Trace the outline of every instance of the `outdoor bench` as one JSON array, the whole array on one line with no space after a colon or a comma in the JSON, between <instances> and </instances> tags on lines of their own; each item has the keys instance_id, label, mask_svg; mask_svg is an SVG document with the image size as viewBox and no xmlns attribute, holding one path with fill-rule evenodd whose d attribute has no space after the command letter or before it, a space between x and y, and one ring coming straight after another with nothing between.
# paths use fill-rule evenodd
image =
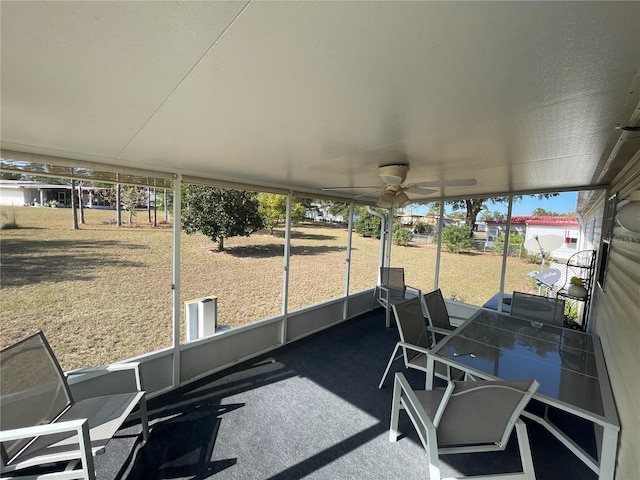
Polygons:
<instances>
[{"instance_id":1,"label":"outdoor bench","mask_svg":"<svg viewBox=\"0 0 640 480\"><path fill-rule=\"evenodd\" d=\"M0 352L0 438L1 478L17 476L27 473L33 478L95 479L93 456L103 453L108 443L132 412L141 418L143 440L147 441L149 434L145 395L137 363L116 364L103 367L76 370L65 376L42 331L37 333L5 349ZM67 379L69 375L95 375L103 372L99 388L110 388L109 376L115 371L130 371L135 382L135 391L112 394L102 394L74 401Z\"/></svg>"}]
</instances>

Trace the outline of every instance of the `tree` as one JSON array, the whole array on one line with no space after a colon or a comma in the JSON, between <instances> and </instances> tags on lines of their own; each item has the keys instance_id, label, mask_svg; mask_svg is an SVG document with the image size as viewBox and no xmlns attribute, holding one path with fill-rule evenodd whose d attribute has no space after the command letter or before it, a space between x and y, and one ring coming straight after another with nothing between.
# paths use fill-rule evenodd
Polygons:
<instances>
[{"instance_id":1,"label":"tree","mask_svg":"<svg viewBox=\"0 0 640 480\"><path fill-rule=\"evenodd\" d=\"M184 185L183 189L182 228L188 234L200 232L218 244L218 251L224 251L224 239L236 236L247 236L263 227L263 221L259 211L259 203L254 193L244 191L197 185Z\"/></svg>"},{"instance_id":2,"label":"tree","mask_svg":"<svg viewBox=\"0 0 640 480\"><path fill-rule=\"evenodd\" d=\"M532 213L530 214L534 216L535 217L561 217L565 215L567 216L572 215L568 213L564 214L550 211L551 210L546 210L541 207L537 207L539 208L534 208Z\"/></svg>"},{"instance_id":3,"label":"tree","mask_svg":"<svg viewBox=\"0 0 640 480\"><path fill-rule=\"evenodd\" d=\"M129 220L129 224L133 224L133 216L136 212L136 207L142 203L147 196L147 191L144 187L128 186L121 187L120 200L123 205L127 208L128 212Z\"/></svg>"},{"instance_id":4,"label":"tree","mask_svg":"<svg viewBox=\"0 0 640 480\"><path fill-rule=\"evenodd\" d=\"M265 227L268 227L272 236L275 227L279 224L286 222L286 211L287 195L266 193L261 192L257 194L257 199L259 203L259 212L262 218ZM305 209L301 202L294 197L291 206L291 222L298 223L304 219Z\"/></svg>"},{"instance_id":5,"label":"tree","mask_svg":"<svg viewBox=\"0 0 640 480\"><path fill-rule=\"evenodd\" d=\"M506 220L507 216L506 213L501 212L497 210L491 211L485 210L480 214L479 218L481 221L494 220Z\"/></svg>"}]
</instances>

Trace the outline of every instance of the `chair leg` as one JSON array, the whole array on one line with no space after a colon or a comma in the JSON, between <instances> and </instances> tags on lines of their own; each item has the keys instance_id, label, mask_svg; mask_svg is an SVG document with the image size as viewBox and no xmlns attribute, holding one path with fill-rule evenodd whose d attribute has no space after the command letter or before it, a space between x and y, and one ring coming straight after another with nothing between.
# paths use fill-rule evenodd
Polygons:
<instances>
[{"instance_id":1,"label":"chair leg","mask_svg":"<svg viewBox=\"0 0 640 480\"><path fill-rule=\"evenodd\" d=\"M515 427L520 454L524 477L528 480L535 480L535 472L530 447L526 425L520 418L516 423Z\"/></svg>"},{"instance_id":2,"label":"chair leg","mask_svg":"<svg viewBox=\"0 0 640 480\"><path fill-rule=\"evenodd\" d=\"M149 434L148 414L146 402L146 396L140 400L139 408L141 419L143 439L143 442L147 442L149 439L150 432Z\"/></svg>"},{"instance_id":3,"label":"chair leg","mask_svg":"<svg viewBox=\"0 0 640 480\"><path fill-rule=\"evenodd\" d=\"M401 406L401 391L402 389L399 381L396 379L394 382L393 390L392 405L390 425L389 438L390 442L397 442L398 433L399 413Z\"/></svg>"},{"instance_id":4,"label":"chair leg","mask_svg":"<svg viewBox=\"0 0 640 480\"><path fill-rule=\"evenodd\" d=\"M393 351L388 363L381 380L379 384L378 388L381 389L392 364L398 357L396 357L396 354L400 345L397 343Z\"/></svg>"}]
</instances>

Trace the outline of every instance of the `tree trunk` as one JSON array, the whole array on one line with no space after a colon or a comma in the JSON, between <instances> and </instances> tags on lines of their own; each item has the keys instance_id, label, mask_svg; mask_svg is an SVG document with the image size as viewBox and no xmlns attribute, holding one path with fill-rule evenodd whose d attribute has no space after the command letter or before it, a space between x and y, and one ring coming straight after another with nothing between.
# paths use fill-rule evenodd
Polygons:
<instances>
[{"instance_id":1,"label":"tree trunk","mask_svg":"<svg viewBox=\"0 0 640 480\"><path fill-rule=\"evenodd\" d=\"M75 180L71 179L71 195L72 217L72 221L73 229L75 230L79 229L78 222L77 208L76 199L76 185Z\"/></svg>"},{"instance_id":2,"label":"tree trunk","mask_svg":"<svg viewBox=\"0 0 640 480\"><path fill-rule=\"evenodd\" d=\"M470 229L470 236L473 236L474 228L477 218L477 217L482 210L484 203L484 199L468 199L465 200L467 212L466 217L466 224Z\"/></svg>"},{"instance_id":3,"label":"tree trunk","mask_svg":"<svg viewBox=\"0 0 640 480\"><path fill-rule=\"evenodd\" d=\"M84 209L83 203L82 188L82 182L78 182L78 188L79 204L80 218L79 220L81 224L85 224Z\"/></svg>"},{"instance_id":4,"label":"tree trunk","mask_svg":"<svg viewBox=\"0 0 640 480\"><path fill-rule=\"evenodd\" d=\"M223 250L224 252L224 237L219 237L218 240L218 251L222 252Z\"/></svg>"},{"instance_id":5,"label":"tree trunk","mask_svg":"<svg viewBox=\"0 0 640 480\"><path fill-rule=\"evenodd\" d=\"M164 207L165 223L168 223L169 221L169 216L168 205L167 203L168 199L167 190L165 189L163 190L164 194L164 202L163 200Z\"/></svg>"},{"instance_id":6,"label":"tree trunk","mask_svg":"<svg viewBox=\"0 0 640 480\"><path fill-rule=\"evenodd\" d=\"M154 187L153 191L154 197L153 216L153 226L156 227L157 227L157 209L156 194L156 190Z\"/></svg>"},{"instance_id":7,"label":"tree trunk","mask_svg":"<svg viewBox=\"0 0 640 480\"><path fill-rule=\"evenodd\" d=\"M116 223L118 227L122 226L121 202L121 186L118 182L116 189L116 203L117 221Z\"/></svg>"}]
</instances>

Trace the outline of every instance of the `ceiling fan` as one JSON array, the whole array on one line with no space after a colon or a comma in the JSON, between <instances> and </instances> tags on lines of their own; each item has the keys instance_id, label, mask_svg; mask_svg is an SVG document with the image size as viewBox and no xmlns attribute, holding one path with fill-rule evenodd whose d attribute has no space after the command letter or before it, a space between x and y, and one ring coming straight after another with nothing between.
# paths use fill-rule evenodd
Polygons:
<instances>
[{"instance_id":1,"label":"ceiling fan","mask_svg":"<svg viewBox=\"0 0 640 480\"><path fill-rule=\"evenodd\" d=\"M383 192L377 203L378 206L384 208L401 208L411 203L412 199L410 199L406 192L425 197L438 191L431 187L456 186L471 186L477 183L476 179L472 178L455 180L433 181L414 183L405 183L410 167L408 164L403 164L402 163L383 165L378 168L378 173L384 185L353 186L355 187L338 187L322 188L326 191L337 190L350 190L357 189L380 190Z\"/></svg>"}]
</instances>

